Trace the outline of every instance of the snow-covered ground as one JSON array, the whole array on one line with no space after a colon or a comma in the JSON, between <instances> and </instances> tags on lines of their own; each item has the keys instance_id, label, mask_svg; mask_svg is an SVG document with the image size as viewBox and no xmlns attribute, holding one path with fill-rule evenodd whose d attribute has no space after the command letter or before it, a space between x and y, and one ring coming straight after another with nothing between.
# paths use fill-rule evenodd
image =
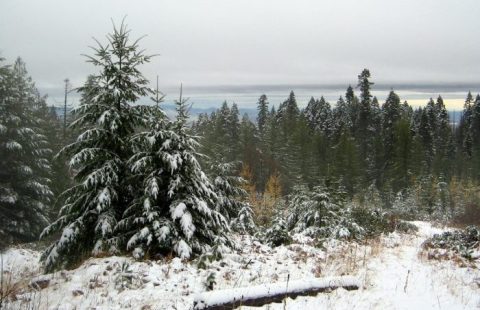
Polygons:
<instances>
[{"instance_id":1,"label":"snow-covered ground","mask_svg":"<svg viewBox=\"0 0 480 310\"><path fill-rule=\"evenodd\" d=\"M416 236L393 233L371 241L366 245L335 241L329 242L322 250L313 246L313 240L301 235L295 237L296 242L290 245L272 248L246 237L238 236L237 243L241 250L227 255L221 260L210 264L207 269L199 269L192 263L186 263L177 258L155 261L137 262L127 257L113 257L89 259L76 269L40 276L39 253L32 250L17 248L8 250L3 256L4 276L15 289L17 301L7 304L7 310L28 307L35 309L192 309L194 296L206 290L207 278L214 274L214 289L238 288L256 285L268 285L273 283L331 276L355 275L363 286L357 291L338 290L313 297L299 297L295 299L287 299L286 303L266 305L264 309L327 309L480 309L480 278L479 263L462 268L452 261L429 260L421 252L421 244L426 238L443 231L425 222L413 222L420 228ZM33 281L46 288L37 290L27 287Z\"/></svg>"},{"instance_id":2,"label":"snow-covered ground","mask_svg":"<svg viewBox=\"0 0 480 310\"><path fill-rule=\"evenodd\" d=\"M462 268L450 261L428 261L419 251L424 240L436 233L441 233L443 230L432 227L429 223L421 222L413 222L420 228L416 236L392 234L385 238L386 245L377 256L367 262L365 267L359 269L358 274L364 284L363 288L357 291L347 291L339 289L329 294L321 294L313 298L306 298L300 297L295 300L287 300L287 309L410 309L475 309L480 308L480 273L478 269L479 263L476 268L468 267ZM269 309L283 309L283 305L273 305Z\"/></svg>"}]
</instances>

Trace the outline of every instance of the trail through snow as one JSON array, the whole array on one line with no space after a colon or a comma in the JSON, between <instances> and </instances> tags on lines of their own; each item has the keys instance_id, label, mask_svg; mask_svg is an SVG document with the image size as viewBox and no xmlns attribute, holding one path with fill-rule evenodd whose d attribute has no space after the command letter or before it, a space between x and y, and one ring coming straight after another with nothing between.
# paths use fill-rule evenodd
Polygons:
<instances>
[{"instance_id":1,"label":"trail through snow","mask_svg":"<svg viewBox=\"0 0 480 310\"><path fill-rule=\"evenodd\" d=\"M475 282L480 276L479 270L472 268L461 268L450 262L429 261L420 255L421 245L428 238L445 230L432 227L430 223L422 222L412 222L420 229L415 236L392 234L385 240L385 247L379 255L368 262L358 273L365 286L357 291L348 291L340 289L328 294L320 294L315 297L300 297L294 300L288 299L285 305L270 305L263 307L270 309L286 309L290 310L301 309L411 309L480 309L480 290Z\"/></svg>"}]
</instances>

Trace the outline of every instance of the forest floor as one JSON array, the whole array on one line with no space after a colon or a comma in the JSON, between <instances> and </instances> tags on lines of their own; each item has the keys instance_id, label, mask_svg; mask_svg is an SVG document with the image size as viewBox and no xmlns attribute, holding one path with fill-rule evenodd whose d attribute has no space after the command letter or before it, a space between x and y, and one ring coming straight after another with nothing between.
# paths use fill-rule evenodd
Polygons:
<instances>
[{"instance_id":1,"label":"forest floor","mask_svg":"<svg viewBox=\"0 0 480 310\"><path fill-rule=\"evenodd\" d=\"M222 260L210 263L205 269L199 269L194 263L182 261L178 258L139 262L127 257L91 258L75 269L42 275L38 261L40 252L24 247L11 248L2 254L4 282L10 293L5 309L192 309L194 296L207 290L207 278L214 279L213 289L238 288L256 285L267 285L271 283L342 275L355 275L362 284L359 290L349 291L341 289L311 297L288 298L281 304L264 305L263 309L473 309L480 308L480 261L468 262L461 259L430 259L432 255L447 257L422 250L421 244L428 238L447 229L434 227L428 222L413 222L420 230L415 234L390 233L361 244L351 242L331 241L318 248L312 239L302 235L295 235L293 244L272 248L246 236L237 236L238 250L224 256ZM241 309L259 309L243 307Z\"/></svg>"}]
</instances>

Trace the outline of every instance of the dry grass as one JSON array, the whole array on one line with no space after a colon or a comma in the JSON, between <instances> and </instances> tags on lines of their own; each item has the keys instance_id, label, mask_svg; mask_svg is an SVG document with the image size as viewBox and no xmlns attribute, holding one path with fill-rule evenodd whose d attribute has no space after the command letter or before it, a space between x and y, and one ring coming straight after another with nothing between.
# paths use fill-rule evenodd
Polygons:
<instances>
[{"instance_id":1,"label":"dry grass","mask_svg":"<svg viewBox=\"0 0 480 310\"><path fill-rule=\"evenodd\" d=\"M371 259L380 255L384 248L384 245L381 241L380 237L370 239L366 240L362 243L350 242L346 242L337 247L332 251L326 253L326 257L324 261L318 262L318 267L316 268L323 270L323 275L327 276L332 275L359 275L364 274L364 286L366 284L368 276L368 266Z\"/></svg>"},{"instance_id":2,"label":"dry grass","mask_svg":"<svg viewBox=\"0 0 480 310\"><path fill-rule=\"evenodd\" d=\"M7 270L4 264L3 255L0 254L0 309L17 309L18 305L21 305L21 309L28 309L30 310L39 309L42 297L41 288L31 283L35 276L37 274L32 271L21 271L15 270L14 266L10 266ZM12 306L14 302L16 306Z\"/></svg>"},{"instance_id":3,"label":"dry grass","mask_svg":"<svg viewBox=\"0 0 480 310\"><path fill-rule=\"evenodd\" d=\"M6 271L2 271L3 276L0 288L0 309L11 309L11 303L21 300L22 309L39 309L41 298L41 290L35 288L30 285L30 278L23 278L18 280L13 277L11 272Z\"/></svg>"}]
</instances>

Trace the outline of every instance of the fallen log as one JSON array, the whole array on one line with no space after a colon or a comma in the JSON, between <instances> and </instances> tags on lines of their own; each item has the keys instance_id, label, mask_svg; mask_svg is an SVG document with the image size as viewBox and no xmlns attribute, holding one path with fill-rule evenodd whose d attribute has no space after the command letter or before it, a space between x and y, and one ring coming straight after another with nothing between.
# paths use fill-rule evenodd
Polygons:
<instances>
[{"instance_id":1,"label":"fallen log","mask_svg":"<svg viewBox=\"0 0 480 310\"><path fill-rule=\"evenodd\" d=\"M227 289L201 293L194 298L193 310L220 310L233 309L240 306L244 306L259 307L267 304L280 302L287 297L295 298L298 296L313 296L322 292L328 292L340 288L348 290L355 290L359 288L360 282L357 278L350 276L344 276L340 277L332 277L317 279L309 279L260 285L248 287Z\"/></svg>"}]
</instances>

